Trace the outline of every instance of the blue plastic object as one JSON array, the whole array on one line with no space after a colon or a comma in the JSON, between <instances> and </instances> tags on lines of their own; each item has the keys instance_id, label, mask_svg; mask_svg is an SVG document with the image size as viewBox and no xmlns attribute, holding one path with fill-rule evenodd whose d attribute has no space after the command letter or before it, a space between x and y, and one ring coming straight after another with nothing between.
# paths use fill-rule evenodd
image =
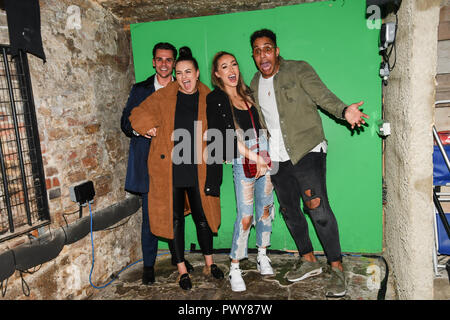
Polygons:
<instances>
[{"instance_id":1,"label":"blue plastic object","mask_svg":"<svg viewBox=\"0 0 450 320\"><path fill-rule=\"evenodd\" d=\"M436 214L437 227L438 241L438 251L440 254L444 254L449 255L450 253L450 240L447 234L440 217L439 214ZM449 222L450 224L450 213L445 213L446 218Z\"/></svg>"},{"instance_id":2,"label":"blue plastic object","mask_svg":"<svg viewBox=\"0 0 450 320\"><path fill-rule=\"evenodd\" d=\"M433 159L433 185L438 186L443 186L450 182L450 171L446 164L443 156L438 146L434 146ZM450 158L450 145L443 145L444 149L448 157Z\"/></svg>"}]
</instances>

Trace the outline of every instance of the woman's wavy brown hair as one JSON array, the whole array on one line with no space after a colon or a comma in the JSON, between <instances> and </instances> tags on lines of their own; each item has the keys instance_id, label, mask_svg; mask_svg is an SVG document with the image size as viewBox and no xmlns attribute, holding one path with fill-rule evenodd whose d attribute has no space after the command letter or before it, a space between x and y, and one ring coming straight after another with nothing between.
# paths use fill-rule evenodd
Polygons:
<instances>
[{"instance_id":1,"label":"woman's wavy brown hair","mask_svg":"<svg viewBox=\"0 0 450 320\"><path fill-rule=\"evenodd\" d=\"M212 64L211 77L211 81L214 86L219 88L226 93L222 80L215 75L218 70L218 60L225 55L230 55L237 61L236 57L232 53L221 51L216 53L213 59ZM254 101L251 89L247 87L243 79L243 77L239 68L239 78L237 88L237 92L239 96L249 103L249 106L256 105L255 101ZM229 100L234 123L237 130L239 127L236 120L234 110L230 97L227 95ZM260 118L259 120L260 126L267 135L270 136L267 131L267 129L262 122Z\"/></svg>"},{"instance_id":2,"label":"woman's wavy brown hair","mask_svg":"<svg viewBox=\"0 0 450 320\"><path fill-rule=\"evenodd\" d=\"M224 89L224 85L222 80L216 76L215 72L219 71L218 70L218 62L220 58L226 55L232 56L238 64L236 57L232 54L228 52L222 51L218 51L215 55L212 62L211 79L212 84L216 87L219 87L222 91L226 92ZM246 86L241 73L239 69L239 78L237 86L237 94L251 105L255 104L250 88Z\"/></svg>"}]
</instances>

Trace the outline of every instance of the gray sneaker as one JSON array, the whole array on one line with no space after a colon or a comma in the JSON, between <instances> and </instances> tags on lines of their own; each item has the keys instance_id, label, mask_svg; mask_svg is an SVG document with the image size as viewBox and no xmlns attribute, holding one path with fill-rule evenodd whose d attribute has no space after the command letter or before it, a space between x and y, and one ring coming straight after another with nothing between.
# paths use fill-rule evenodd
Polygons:
<instances>
[{"instance_id":1,"label":"gray sneaker","mask_svg":"<svg viewBox=\"0 0 450 320\"><path fill-rule=\"evenodd\" d=\"M318 275L318 274L322 273L322 268L319 262L319 261L314 262L310 262L301 258L296 264L292 270L285 274L288 281L295 282L300 281L312 276Z\"/></svg>"},{"instance_id":2,"label":"gray sneaker","mask_svg":"<svg viewBox=\"0 0 450 320\"><path fill-rule=\"evenodd\" d=\"M327 297L341 297L345 295L346 293L346 281L344 272L339 269L340 268L332 267L331 270L331 278L326 288L326 293L325 293Z\"/></svg>"}]
</instances>

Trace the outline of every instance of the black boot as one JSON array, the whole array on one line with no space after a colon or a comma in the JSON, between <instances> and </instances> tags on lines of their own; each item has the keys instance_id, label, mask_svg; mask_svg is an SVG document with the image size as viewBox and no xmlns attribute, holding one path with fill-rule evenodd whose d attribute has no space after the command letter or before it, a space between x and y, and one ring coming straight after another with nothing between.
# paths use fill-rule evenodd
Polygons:
<instances>
[{"instance_id":1,"label":"black boot","mask_svg":"<svg viewBox=\"0 0 450 320\"><path fill-rule=\"evenodd\" d=\"M189 273L185 273L180 276L179 283L180 287L185 290L190 290L192 288L192 284L190 278Z\"/></svg>"},{"instance_id":2,"label":"black boot","mask_svg":"<svg viewBox=\"0 0 450 320\"><path fill-rule=\"evenodd\" d=\"M153 266L149 267L145 267L145 265L143 269L142 280L142 284L147 285L151 284L155 282L154 268Z\"/></svg>"}]
</instances>

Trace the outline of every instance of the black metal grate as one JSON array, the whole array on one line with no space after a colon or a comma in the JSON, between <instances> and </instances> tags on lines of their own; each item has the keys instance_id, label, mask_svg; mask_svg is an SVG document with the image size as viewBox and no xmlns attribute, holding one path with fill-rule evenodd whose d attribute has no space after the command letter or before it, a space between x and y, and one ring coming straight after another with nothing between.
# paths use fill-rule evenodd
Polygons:
<instances>
[{"instance_id":1,"label":"black metal grate","mask_svg":"<svg viewBox=\"0 0 450 320\"><path fill-rule=\"evenodd\" d=\"M13 238L50 223L47 196L40 144L27 58L26 54L21 51L13 58L9 53L9 47L0 45L0 172L1 181L0 188L0 242Z\"/></svg>"}]
</instances>

